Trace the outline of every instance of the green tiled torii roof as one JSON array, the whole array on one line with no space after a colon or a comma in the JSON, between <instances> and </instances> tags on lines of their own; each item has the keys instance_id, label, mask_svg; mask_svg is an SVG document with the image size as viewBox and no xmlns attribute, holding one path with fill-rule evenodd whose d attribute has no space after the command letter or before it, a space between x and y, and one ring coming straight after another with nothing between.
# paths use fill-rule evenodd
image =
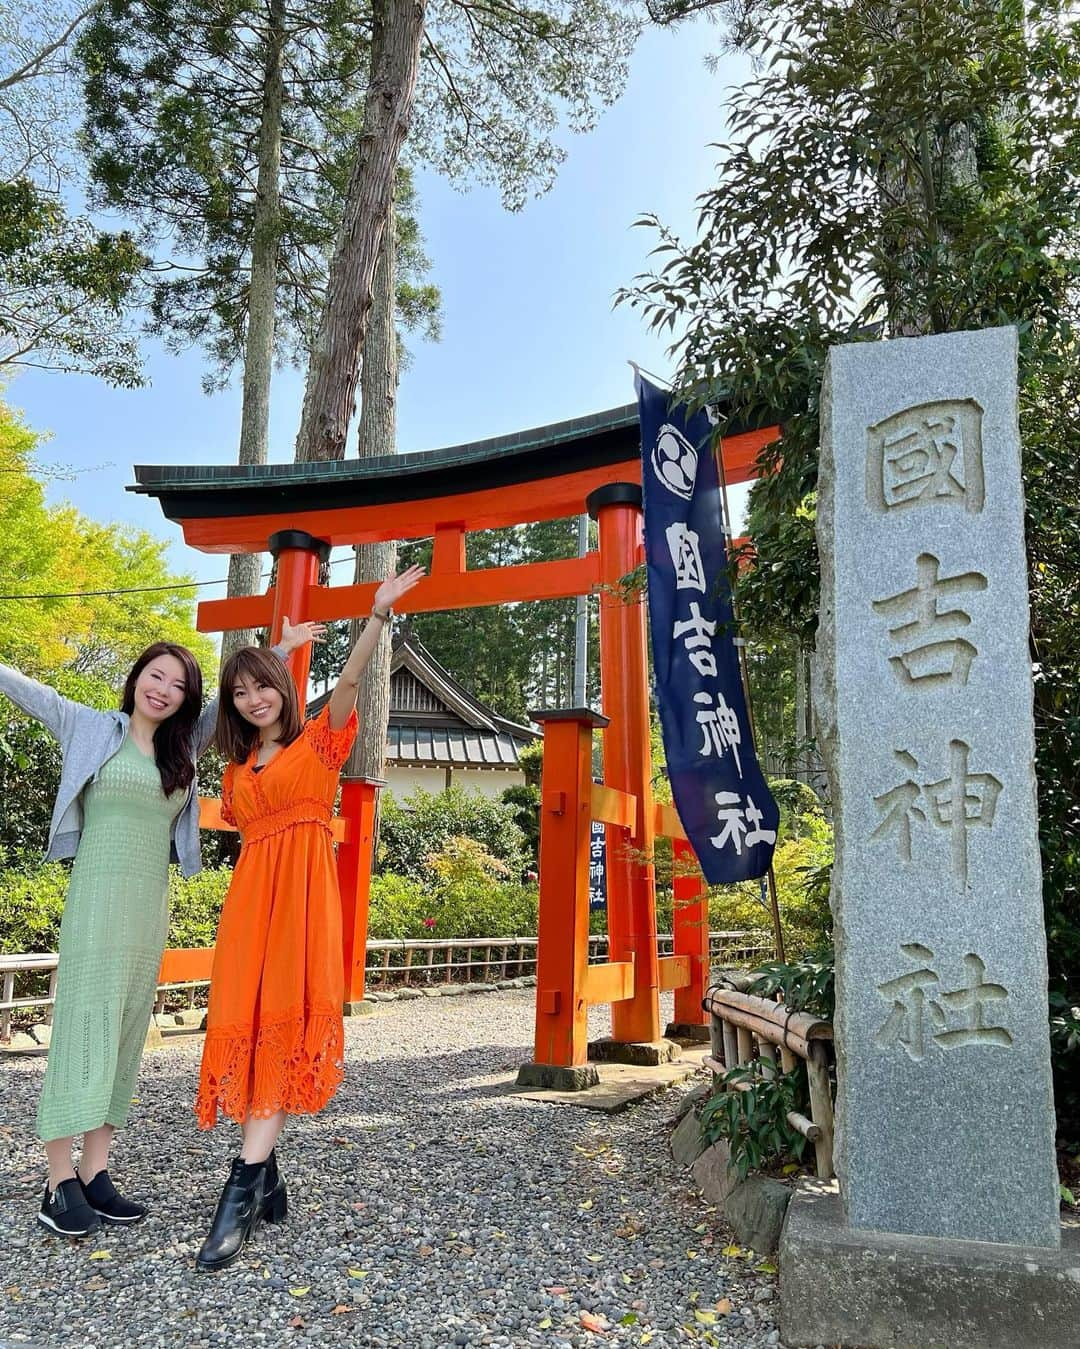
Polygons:
<instances>
[{"instance_id":1,"label":"green tiled torii roof","mask_svg":"<svg viewBox=\"0 0 1080 1349\"><path fill-rule=\"evenodd\" d=\"M160 498L167 515L217 515L221 509L210 509L210 498L229 498L228 509L267 507L286 492L291 503L315 506L328 491L334 495L326 504L347 505L353 502L352 484L365 502L405 500L422 495L444 495L511 481L635 458L639 451L638 405L630 405L504 436L436 450L360 459L257 465L135 465L136 484L127 490Z\"/></svg>"}]
</instances>

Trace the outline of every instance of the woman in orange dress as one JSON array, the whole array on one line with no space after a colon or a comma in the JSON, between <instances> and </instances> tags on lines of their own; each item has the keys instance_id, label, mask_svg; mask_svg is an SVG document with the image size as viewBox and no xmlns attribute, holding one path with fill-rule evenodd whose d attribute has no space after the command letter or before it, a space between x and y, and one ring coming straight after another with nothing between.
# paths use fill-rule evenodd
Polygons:
<instances>
[{"instance_id":1,"label":"woman in orange dress","mask_svg":"<svg viewBox=\"0 0 1080 1349\"><path fill-rule=\"evenodd\" d=\"M378 587L373 611L322 714L303 724L293 681L279 659L255 647L241 648L228 659L221 674L217 744L228 761L222 783L222 815L239 828L242 846L218 927L196 1111L201 1128L212 1128L221 1113L241 1125L244 1140L224 1188L210 1232L196 1260L200 1269L218 1269L234 1261L261 1221L282 1221L287 1209L286 1190L273 1152L287 1115L315 1114L326 1106L343 1078L343 965L340 903L330 825L340 772L356 737L358 684L396 601L417 583L424 571L414 566Z\"/></svg>"}]
</instances>

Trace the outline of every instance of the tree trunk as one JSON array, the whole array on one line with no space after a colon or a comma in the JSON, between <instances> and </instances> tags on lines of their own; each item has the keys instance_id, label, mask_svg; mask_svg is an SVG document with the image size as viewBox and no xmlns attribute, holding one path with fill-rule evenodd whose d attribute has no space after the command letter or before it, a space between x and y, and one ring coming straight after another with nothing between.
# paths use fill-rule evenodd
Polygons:
<instances>
[{"instance_id":1,"label":"tree trunk","mask_svg":"<svg viewBox=\"0 0 1080 1349\"><path fill-rule=\"evenodd\" d=\"M359 364L371 302L372 285L382 238L391 211L398 156L411 122L421 42L423 36L426 0L377 0L373 7L372 55L363 126L347 190L343 219L329 274L327 297L310 363L295 457L297 461L342 460L355 400Z\"/></svg>"},{"instance_id":2,"label":"tree trunk","mask_svg":"<svg viewBox=\"0 0 1080 1349\"><path fill-rule=\"evenodd\" d=\"M358 434L358 453L360 458L393 454L396 450L396 404L398 377L398 350L394 302L396 284L394 221L392 208L384 233L373 284L371 322L365 339L361 379L361 407ZM386 737L390 703L390 668L392 652L391 635L384 624L384 632L361 679L358 699L360 730L345 771L349 776L385 777ZM384 579L395 571L397 546L392 541L359 545L356 549L355 582L360 583ZM359 635L360 621L350 623L350 647Z\"/></svg>"},{"instance_id":3,"label":"tree trunk","mask_svg":"<svg viewBox=\"0 0 1080 1349\"><path fill-rule=\"evenodd\" d=\"M269 407L274 344L280 220L280 163L284 93L283 56L285 37L285 0L270 0L258 153L258 169L252 243L240 437L238 461L241 465L266 463L268 456ZM230 558L227 594L231 596L253 595L260 590L261 554L233 554ZM222 659L242 645L252 644L254 633L252 629L239 629L223 633Z\"/></svg>"}]
</instances>

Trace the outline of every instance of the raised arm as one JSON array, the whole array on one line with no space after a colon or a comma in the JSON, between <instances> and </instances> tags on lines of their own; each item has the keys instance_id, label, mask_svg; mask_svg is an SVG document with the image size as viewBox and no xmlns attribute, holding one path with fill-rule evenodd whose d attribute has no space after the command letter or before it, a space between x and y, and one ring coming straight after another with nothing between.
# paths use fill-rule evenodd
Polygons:
<instances>
[{"instance_id":1,"label":"raised arm","mask_svg":"<svg viewBox=\"0 0 1080 1349\"><path fill-rule=\"evenodd\" d=\"M392 612L392 606L421 580L425 573L422 567L412 566L397 576L383 582L376 592L371 617L365 626L351 652L330 698L328 706L329 723L332 729L340 729L345 726L356 704L361 676L373 653Z\"/></svg>"},{"instance_id":2,"label":"raised arm","mask_svg":"<svg viewBox=\"0 0 1080 1349\"><path fill-rule=\"evenodd\" d=\"M270 649L284 662L292 651L308 642L320 642L324 639L325 625L320 623L304 623L293 625L285 616L281 640ZM220 691L217 690L200 715L197 723L194 742L197 757L201 756L212 741L216 728Z\"/></svg>"},{"instance_id":3,"label":"raised arm","mask_svg":"<svg viewBox=\"0 0 1080 1349\"><path fill-rule=\"evenodd\" d=\"M74 712L81 709L81 705L59 694L52 688L29 677L12 667L0 663L0 691L25 713L42 723L62 744L72 724Z\"/></svg>"}]
</instances>

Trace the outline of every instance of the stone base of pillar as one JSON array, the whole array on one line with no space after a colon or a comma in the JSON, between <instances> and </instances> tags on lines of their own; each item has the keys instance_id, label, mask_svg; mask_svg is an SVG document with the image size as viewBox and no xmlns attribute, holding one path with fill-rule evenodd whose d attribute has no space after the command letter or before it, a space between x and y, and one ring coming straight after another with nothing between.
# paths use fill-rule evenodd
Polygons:
<instances>
[{"instance_id":1,"label":"stone base of pillar","mask_svg":"<svg viewBox=\"0 0 1080 1349\"><path fill-rule=\"evenodd\" d=\"M789 1205L779 1247L781 1339L789 1349L827 1344L841 1349L871 1345L878 1349L1014 1349L1024 1345L1046 1349L1075 1349L1080 1323L1080 1227L1064 1228L1061 1249L1006 1245L852 1229L847 1223L835 1183L807 1181L799 1186Z\"/></svg>"},{"instance_id":2,"label":"stone base of pillar","mask_svg":"<svg viewBox=\"0 0 1080 1349\"><path fill-rule=\"evenodd\" d=\"M600 1080L598 1071L590 1065L575 1067L568 1067L531 1062L523 1064L519 1069L516 1085L527 1088L569 1092L581 1091L597 1085Z\"/></svg>"},{"instance_id":3,"label":"stone base of pillar","mask_svg":"<svg viewBox=\"0 0 1080 1349\"><path fill-rule=\"evenodd\" d=\"M697 1023L674 1022L668 1024L664 1032L666 1039L687 1040L697 1043L710 1043L710 1026Z\"/></svg>"},{"instance_id":4,"label":"stone base of pillar","mask_svg":"<svg viewBox=\"0 0 1080 1349\"><path fill-rule=\"evenodd\" d=\"M636 1066L657 1066L671 1062L679 1057L681 1051L677 1044L666 1038L650 1042L621 1042L607 1037L590 1043L588 1047L588 1057L590 1061L628 1064Z\"/></svg>"},{"instance_id":5,"label":"stone base of pillar","mask_svg":"<svg viewBox=\"0 0 1080 1349\"><path fill-rule=\"evenodd\" d=\"M373 1001L366 999L346 1002L343 1007L343 1015L347 1017L372 1015L375 1011L377 1004Z\"/></svg>"}]
</instances>

